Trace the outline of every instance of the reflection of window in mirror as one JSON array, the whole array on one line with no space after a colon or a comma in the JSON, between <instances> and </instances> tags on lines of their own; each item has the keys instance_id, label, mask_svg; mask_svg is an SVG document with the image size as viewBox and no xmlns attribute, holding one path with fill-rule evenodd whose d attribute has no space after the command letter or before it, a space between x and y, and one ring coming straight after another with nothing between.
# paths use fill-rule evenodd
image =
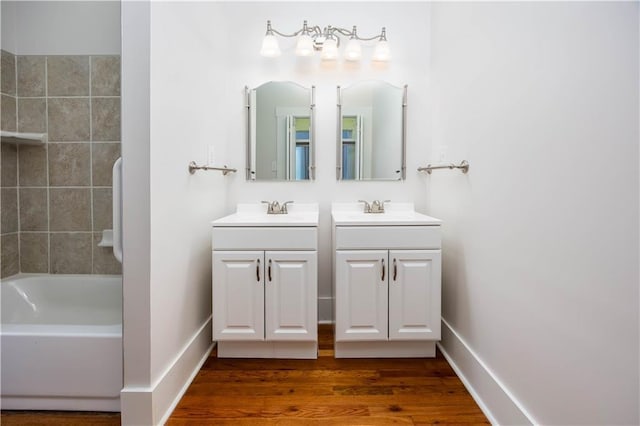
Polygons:
<instances>
[{"instance_id":1,"label":"reflection of window in mirror","mask_svg":"<svg viewBox=\"0 0 640 426\"><path fill-rule=\"evenodd\" d=\"M293 146L294 154L294 163L290 167L294 175L294 180L305 180L309 179L309 153L310 131L310 117L293 117L293 126L294 142Z\"/></svg>"},{"instance_id":2,"label":"reflection of window in mirror","mask_svg":"<svg viewBox=\"0 0 640 426\"><path fill-rule=\"evenodd\" d=\"M355 179L360 176L360 165L357 159L361 157L360 151L361 147L361 143L360 139L361 133L359 125L360 121L359 116L343 116L342 123L342 149L343 161L342 168L343 172L342 179Z\"/></svg>"}]
</instances>

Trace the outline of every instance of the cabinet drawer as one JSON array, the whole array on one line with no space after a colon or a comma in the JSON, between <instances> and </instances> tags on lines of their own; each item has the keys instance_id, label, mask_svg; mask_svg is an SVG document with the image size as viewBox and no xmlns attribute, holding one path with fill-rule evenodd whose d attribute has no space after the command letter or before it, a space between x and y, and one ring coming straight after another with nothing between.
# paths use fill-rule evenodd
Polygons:
<instances>
[{"instance_id":1,"label":"cabinet drawer","mask_svg":"<svg viewBox=\"0 0 640 426\"><path fill-rule=\"evenodd\" d=\"M317 228L313 227L295 227L291 228L277 227L214 227L212 233L212 250L316 250L318 238L317 233Z\"/></svg>"},{"instance_id":2,"label":"cabinet drawer","mask_svg":"<svg viewBox=\"0 0 640 426\"><path fill-rule=\"evenodd\" d=\"M344 249L441 249L441 230L439 226L341 226L335 228L335 249L339 250Z\"/></svg>"}]
</instances>

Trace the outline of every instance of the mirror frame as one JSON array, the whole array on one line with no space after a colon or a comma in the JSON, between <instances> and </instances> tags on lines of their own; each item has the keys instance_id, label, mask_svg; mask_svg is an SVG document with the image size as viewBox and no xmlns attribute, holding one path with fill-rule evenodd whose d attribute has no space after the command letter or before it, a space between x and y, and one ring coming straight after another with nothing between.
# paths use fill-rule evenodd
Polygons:
<instances>
[{"instance_id":1,"label":"mirror frame","mask_svg":"<svg viewBox=\"0 0 640 426\"><path fill-rule=\"evenodd\" d=\"M404 181L406 178L406 147L407 117L407 93L408 85L396 86L383 80L368 80L355 83L345 88L341 88L341 86L337 86L337 120L336 127L337 131L336 138L336 179L339 181L352 181L356 182L377 181ZM342 152L342 91L364 83L369 83L371 82L385 84L394 88L403 90L402 101L402 117L401 148L401 176L397 179L372 179L362 180L350 179L346 180L342 179L342 163L343 159Z\"/></svg>"},{"instance_id":2,"label":"mirror frame","mask_svg":"<svg viewBox=\"0 0 640 426\"><path fill-rule=\"evenodd\" d=\"M245 96L246 118L247 127L246 128L246 180L257 182L307 182L315 180L315 154L316 150L315 145L315 84L309 88L292 81L275 81L271 80L261 84L252 88L245 86ZM252 155L252 139L251 100L251 91L270 83L286 83L295 85L306 90L310 90L310 101L309 103L310 113L309 117L310 123L309 163L308 170L309 174L309 179L302 180L272 179L267 180L265 179L260 180L253 178L251 166Z\"/></svg>"}]
</instances>

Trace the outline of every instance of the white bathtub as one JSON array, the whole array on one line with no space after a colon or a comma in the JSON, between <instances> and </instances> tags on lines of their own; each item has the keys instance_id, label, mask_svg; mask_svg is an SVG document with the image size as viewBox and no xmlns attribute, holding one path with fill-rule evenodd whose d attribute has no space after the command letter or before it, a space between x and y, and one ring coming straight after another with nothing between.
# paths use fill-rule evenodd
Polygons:
<instances>
[{"instance_id":1,"label":"white bathtub","mask_svg":"<svg viewBox=\"0 0 640 426\"><path fill-rule=\"evenodd\" d=\"M105 411L120 411L119 393L122 388L122 280L120 276L97 275L60 275L21 274L2 280L0 287L1 315L0 345L1 368L1 409Z\"/></svg>"}]
</instances>

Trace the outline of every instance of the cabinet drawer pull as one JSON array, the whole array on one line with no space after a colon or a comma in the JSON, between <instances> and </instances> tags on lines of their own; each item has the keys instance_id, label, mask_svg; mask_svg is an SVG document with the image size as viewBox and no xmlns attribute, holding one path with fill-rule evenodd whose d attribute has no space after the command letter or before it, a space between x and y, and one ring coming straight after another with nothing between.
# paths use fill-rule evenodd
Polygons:
<instances>
[{"instance_id":1,"label":"cabinet drawer pull","mask_svg":"<svg viewBox=\"0 0 640 426\"><path fill-rule=\"evenodd\" d=\"M385 264L384 259L381 260L382 264L382 275L381 280L384 281L385 279Z\"/></svg>"},{"instance_id":2,"label":"cabinet drawer pull","mask_svg":"<svg viewBox=\"0 0 640 426\"><path fill-rule=\"evenodd\" d=\"M397 275L397 265L396 260L394 257L393 264L393 281L396 281Z\"/></svg>"},{"instance_id":3,"label":"cabinet drawer pull","mask_svg":"<svg viewBox=\"0 0 640 426\"><path fill-rule=\"evenodd\" d=\"M271 271L271 267L272 261L273 260L269 259L268 266L268 279L270 283L272 280Z\"/></svg>"},{"instance_id":4,"label":"cabinet drawer pull","mask_svg":"<svg viewBox=\"0 0 640 426\"><path fill-rule=\"evenodd\" d=\"M256 273L257 281L260 282L260 259L257 259Z\"/></svg>"}]
</instances>

